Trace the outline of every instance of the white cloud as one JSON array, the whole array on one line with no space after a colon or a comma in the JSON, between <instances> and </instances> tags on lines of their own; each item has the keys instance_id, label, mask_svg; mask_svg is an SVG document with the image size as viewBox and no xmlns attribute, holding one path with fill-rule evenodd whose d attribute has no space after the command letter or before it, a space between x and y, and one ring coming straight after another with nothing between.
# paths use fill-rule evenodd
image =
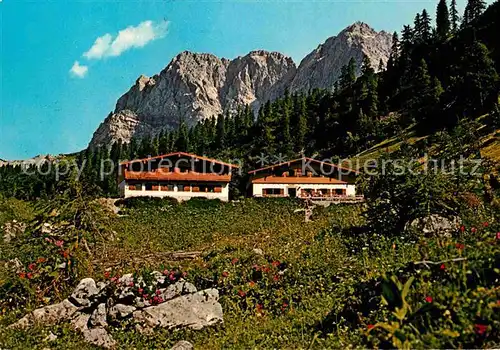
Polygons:
<instances>
[{"instance_id":1,"label":"white cloud","mask_svg":"<svg viewBox=\"0 0 500 350\"><path fill-rule=\"evenodd\" d=\"M97 38L91 48L82 55L88 59L100 59L104 57L109 57L118 56L130 49L143 47L151 41L162 38L166 35L169 22L165 21L158 23L149 20L143 22L136 26L131 26L119 31L115 38L109 33Z\"/></svg>"},{"instance_id":2,"label":"white cloud","mask_svg":"<svg viewBox=\"0 0 500 350\"><path fill-rule=\"evenodd\" d=\"M70 73L74 76L80 78L84 78L88 71L88 67L84 65L79 65L81 64L77 61L75 61L71 69L70 68Z\"/></svg>"},{"instance_id":3,"label":"white cloud","mask_svg":"<svg viewBox=\"0 0 500 350\"><path fill-rule=\"evenodd\" d=\"M96 39L92 47L88 51L83 54L87 59L98 59L102 57L109 49L110 45L112 41L112 36L109 34L105 34L105 35Z\"/></svg>"}]
</instances>

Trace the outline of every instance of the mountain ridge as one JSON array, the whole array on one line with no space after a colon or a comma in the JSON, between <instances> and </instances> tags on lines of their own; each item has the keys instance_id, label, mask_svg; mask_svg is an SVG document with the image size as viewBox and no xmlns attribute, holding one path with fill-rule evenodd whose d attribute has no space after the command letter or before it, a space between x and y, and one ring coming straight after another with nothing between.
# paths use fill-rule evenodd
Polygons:
<instances>
[{"instance_id":1,"label":"mountain ridge","mask_svg":"<svg viewBox=\"0 0 500 350\"><path fill-rule=\"evenodd\" d=\"M178 53L160 73L149 77L141 75L130 89L118 99L114 111L102 122L94 133L89 146L109 145L119 140L127 142L133 137L143 137L157 134L162 130L177 128L182 121L191 127L201 120L222 114L234 112L238 106L248 104L256 112L264 102L281 97L286 90L295 93L306 92L315 88L332 89L340 74L342 68L351 58L355 59L359 67L364 54L369 57L374 68L378 67L380 60L385 66L389 56L392 36L384 31L377 32L365 23L357 22L343 29L337 36L331 37L306 56L297 67L292 58L277 51L253 50L243 56L238 56L234 59L220 58L210 53L196 53L185 51Z\"/></svg>"}]
</instances>

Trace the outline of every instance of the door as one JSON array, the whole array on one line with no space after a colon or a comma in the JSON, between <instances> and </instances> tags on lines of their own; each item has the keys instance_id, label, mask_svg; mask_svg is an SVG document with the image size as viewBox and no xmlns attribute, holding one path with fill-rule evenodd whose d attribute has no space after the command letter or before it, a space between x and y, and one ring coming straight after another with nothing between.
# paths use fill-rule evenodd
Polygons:
<instances>
[{"instance_id":1,"label":"door","mask_svg":"<svg viewBox=\"0 0 500 350\"><path fill-rule=\"evenodd\" d=\"M294 188L290 188L289 187L288 192L289 197L291 197L295 198L297 194L297 190Z\"/></svg>"}]
</instances>

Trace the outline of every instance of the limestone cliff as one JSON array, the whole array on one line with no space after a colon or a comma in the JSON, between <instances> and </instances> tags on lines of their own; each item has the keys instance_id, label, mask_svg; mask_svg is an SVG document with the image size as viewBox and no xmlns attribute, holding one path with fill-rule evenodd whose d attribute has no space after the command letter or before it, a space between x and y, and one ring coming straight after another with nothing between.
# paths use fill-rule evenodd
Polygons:
<instances>
[{"instance_id":1,"label":"limestone cliff","mask_svg":"<svg viewBox=\"0 0 500 350\"><path fill-rule=\"evenodd\" d=\"M391 35L385 32L377 32L364 23L356 23L341 32L338 36L330 38L303 59L298 68L291 58L277 52L253 51L246 55L232 60L217 57L210 54L202 54L185 51L176 56L161 73L151 77L140 76L133 87L118 100L114 111L103 121L94 134L90 146L107 145L120 139L127 142L134 136L139 137L154 134L165 128L175 128L182 121L191 126L204 119L235 110L238 106L248 104L256 111L265 102L278 98L288 89L293 92L306 92L312 88L323 88L330 89L338 78L342 68L353 56L359 64L365 54L371 59L373 66L377 69L380 59L385 64L389 56L391 44Z\"/></svg>"}]
</instances>

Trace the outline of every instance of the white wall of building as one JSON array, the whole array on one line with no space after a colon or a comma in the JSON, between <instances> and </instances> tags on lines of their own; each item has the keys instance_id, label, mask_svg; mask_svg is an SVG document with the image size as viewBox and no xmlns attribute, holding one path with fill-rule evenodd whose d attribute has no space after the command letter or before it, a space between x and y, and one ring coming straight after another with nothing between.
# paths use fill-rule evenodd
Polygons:
<instances>
[{"instance_id":1,"label":"white wall of building","mask_svg":"<svg viewBox=\"0 0 500 350\"><path fill-rule=\"evenodd\" d=\"M137 197L169 197L174 198L180 201L184 201L193 198L197 198L218 199L222 201L229 201L229 188L228 184L220 184L223 190L219 193L213 192L198 192L182 191L178 191L178 187L174 184L174 191L146 190L145 185L146 184L142 184L142 190L130 190L128 186L124 180L119 186L121 194L124 198Z\"/></svg>"},{"instance_id":2,"label":"white wall of building","mask_svg":"<svg viewBox=\"0 0 500 350\"><path fill-rule=\"evenodd\" d=\"M263 189L284 189L284 196L289 196L288 189L293 188L297 189L297 195L300 195L300 189L310 190L314 190L327 189L331 190L340 189L346 189L346 196L356 196L356 190L354 184L252 184L253 195L258 197L263 196Z\"/></svg>"}]
</instances>

